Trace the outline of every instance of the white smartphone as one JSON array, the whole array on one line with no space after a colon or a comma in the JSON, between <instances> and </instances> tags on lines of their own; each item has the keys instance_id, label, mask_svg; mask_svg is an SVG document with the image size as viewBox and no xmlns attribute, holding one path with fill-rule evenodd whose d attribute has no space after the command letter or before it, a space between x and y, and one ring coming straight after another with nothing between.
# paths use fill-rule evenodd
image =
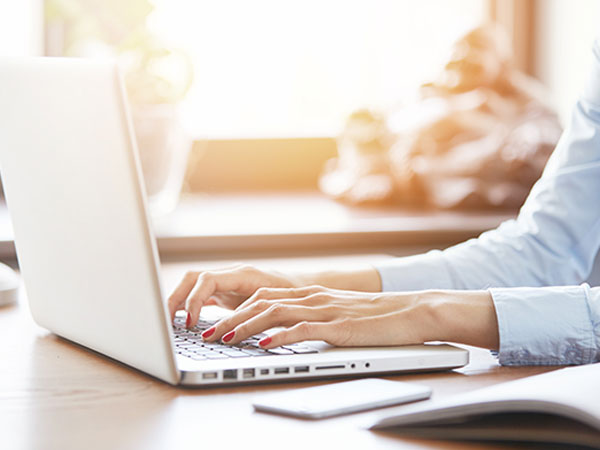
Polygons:
<instances>
[{"instance_id":1,"label":"white smartphone","mask_svg":"<svg viewBox=\"0 0 600 450\"><path fill-rule=\"evenodd\" d=\"M429 387L417 384L374 378L368 378L327 385L298 389L261 396L254 399L253 404L255 410L312 419L316 419L400 404L430 398L432 391Z\"/></svg>"}]
</instances>

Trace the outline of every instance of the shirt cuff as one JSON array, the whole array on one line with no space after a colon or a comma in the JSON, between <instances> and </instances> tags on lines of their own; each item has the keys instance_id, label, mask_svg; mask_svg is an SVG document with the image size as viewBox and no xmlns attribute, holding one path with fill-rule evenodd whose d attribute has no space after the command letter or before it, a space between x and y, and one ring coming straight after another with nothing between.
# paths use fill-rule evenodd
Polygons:
<instances>
[{"instance_id":1,"label":"shirt cuff","mask_svg":"<svg viewBox=\"0 0 600 450\"><path fill-rule=\"evenodd\" d=\"M393 291L413 291L429 289L453 289L453 283L445 264L443 253L437 249L424 254L391 259L375 265L381 278L382 286L382 291L386 292Z\"/></svg>"},{"instance_id":2,"label":"shirt cuff","mask_svg":"<svg viewBox=\"0 0 600 450\"><path fill-rule=\"evenodd\" d=\"M572 287L526 288L494 288L489 290L493 298L498 321L500 344L498 355L500 363L504 365L555 365L592 363L595 359L596 351L594 330L587 301L589 286L583 285Z\"/></svg>"}]
</instances>

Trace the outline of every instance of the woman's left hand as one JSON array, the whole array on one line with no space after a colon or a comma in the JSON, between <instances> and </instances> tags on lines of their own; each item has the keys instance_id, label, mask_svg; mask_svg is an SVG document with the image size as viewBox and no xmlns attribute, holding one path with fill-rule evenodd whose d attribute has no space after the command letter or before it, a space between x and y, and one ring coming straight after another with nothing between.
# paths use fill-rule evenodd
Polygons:
<instances>
[{"instance_id":1,"label":"woman's left hand","mask_svg":"<svg viewBox=\"0 0 600 450\"><path fill-rule=\"evenodd\" d=\"M491 298L486 291L425 291L402 293L371 293L337 290L315 286L296 288L261 288L237 308L232 316L225 318L203 333L204 340L210 342L220 339L227 344L236 344L256 334L275 327L286 327L259 342L262 348L271 348L307 340L322 340L337 346L385 346L415 344L433 340L451 340L479 345L489 341L489 348L494 348L494 335L497 341L497 326L495 322L495 312ZM462 341L451 338L456 331L466 336ZM461 295L459 299L453 299L453 295ZM482 334L491 335L486 338Z\"/></svg>"}]
</instances>

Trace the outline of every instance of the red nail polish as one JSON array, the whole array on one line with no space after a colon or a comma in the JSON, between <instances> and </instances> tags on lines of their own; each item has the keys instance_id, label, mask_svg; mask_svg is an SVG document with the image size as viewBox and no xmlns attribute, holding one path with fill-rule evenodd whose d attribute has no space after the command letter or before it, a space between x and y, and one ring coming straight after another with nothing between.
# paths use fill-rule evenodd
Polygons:
<instances>
[{"instance_id":1,"label":"red nail polish","mask_svg":"<svg viewBox=\"0 0 600 450\"><path fill-rule=\"evenodd\" d=\"M272 339L271 337L267 337L258 342L261 347L267 346L270 342L271 344Z\"/></svg>"},{"instance_id":2,"label":"red nail polish","mask_svg":"<svg viewBox=\"0 0 600 450\"><path fill-rule=\"evenodd\" d=\"M215 327L211 327L203 332L202 335L203 338L207 338L211 336L215 331Z\"/></svg>"},{"instance_id":3,"label":"red nail polish","mask_svg":"<svg viewBox=\"0 0 600 450\"><path fill-rule=\"evenodd\" d=\"M189 312L187 313L186 324L186 328L190 328L189 327L191 323L191 316Z\"/></svg>"},{"instance_id":4,"label":"red nail polish","mask_svg":"<svg viewBox=\"0 0 600 450\"><path fill-rule=\"evenodd\" d=\"M235 335L235 331L230 331L230 332L223 336L222 340L225 342L228 342L233 339L234 335Z\"/></svg>"}]
</instances>

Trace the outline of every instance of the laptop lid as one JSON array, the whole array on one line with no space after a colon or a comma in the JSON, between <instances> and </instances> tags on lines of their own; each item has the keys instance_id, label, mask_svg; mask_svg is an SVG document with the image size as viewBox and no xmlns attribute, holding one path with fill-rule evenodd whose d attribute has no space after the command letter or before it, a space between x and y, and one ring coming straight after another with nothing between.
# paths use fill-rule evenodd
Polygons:
<instances>
[{"instance_id":1,"label":"laptop lid","mask_svg":"<svg viewBox=\"0 0 600 450\"><path fill-rule=\"evenodd\" d=\"M158 273L158 257L154 239L149 228L137 153L127 106L116 66L113 62L58 58L0 59L0 170L15 234L16 248L32 315L37 323L57 334L173 384L179 381L172 348L172 331L162 296Z\"/></svg>"}]
</instances>

